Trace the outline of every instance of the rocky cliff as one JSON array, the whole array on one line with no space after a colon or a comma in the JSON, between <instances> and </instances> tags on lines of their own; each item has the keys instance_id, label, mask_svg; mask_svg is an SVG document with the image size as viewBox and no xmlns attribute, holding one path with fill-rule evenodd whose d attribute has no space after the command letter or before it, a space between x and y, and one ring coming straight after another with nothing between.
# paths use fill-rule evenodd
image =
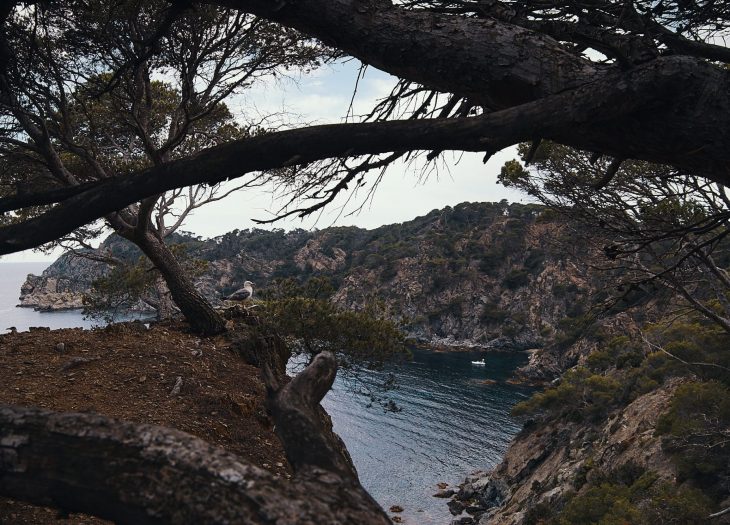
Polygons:
<instances>
[{"instance_id":1,"label":"rocky cliff","mask_svg":"<svg viewBox=\"0 0 730 525\"><path fill-rule=\"evenodd\" d=\"M197 286L214 304L248 280L254 281L260 294L276 279L293 278L303 282L314 276L328 277L335 286L334 301L346 308L361 309L368 301L379 300L393 316L403 321L407 331L420 341L435 345L521 349L540 347L554 334L558 323L567 316L576 315L590 290L589 279L585 271L554 244L557 238L566 235L559 221L550 217L540 206L500 203L465 203L429 213L412 221L369 230L351 227L330 228L318 231L237 230L209 241L181 236L173 241L187 245L189 256L207 261L207 271L197 279ZM65 255L40 276L30 276L22 288L21 305L45 308L79 307L82 294L90 288L93 280L109 271L104 264ZM99 250L135 261L139 253L122 240L111 236Z\"/></svg>"},{"instance_id":2,"label":"rocky cliff","mask_svg":"<svg viewBox=\"0 0 730 525\"><path fill-rule=\"evenodd\" d=\"M92 260L65 253L40 275L29 274L21 287L18 307L31 307L43 311L78 309L83 307L83 295L91 287L93 280L105 274L108 270L107 266Z\"/></svg>"},{"instance_id":3,"label":"rocky cliff","mask_svg":"<svg viewBox=\"0 0 730 525\"><path fill-rule=\"evenodd\" d=\"M608 474L617 474L621 469L632 470L637 478L647 471L655 476L654 483L664 481L674 484L677 480L677 468L662 448L662 439L655 433L658 417L667 410L673 394L681 383L681 379L675 379L658 389L641 396L624 408L615 412L604 421L594 425L572 421L556 421L545 424L530 422L516 438L499 466L491 472L476 472L465 480L449 506L455 514L468 509L464 517L472 516L472 522L481 525L522 525L540 523L539 518L549 516L584 486Z\"/></svg>"},{"instance_id":4,"label":"rocky cliff","mask_svg":"<svg viewBox=\"0 0 730 525\"><path fill-rule=\"evenodd\" d=\"M601 525L624 524L628 525L730 523L730 444L726 438L730 429L730 357L727 352L730 335L714 323L695 314L676 315L676 310L662 319L661 309L654 308L653 322L641 324L636 320L650 308L644 306L638 311L616 315L591 335L569 346L563 356L575 351L577 364L563 373L548 388L514 407L514 414L529 416L520 434L513 440L502 462L491 472L478 472L466 479L448 505L460 525ZM558 344L537 354L556 354Z\"/></svg>"}]
</instances>

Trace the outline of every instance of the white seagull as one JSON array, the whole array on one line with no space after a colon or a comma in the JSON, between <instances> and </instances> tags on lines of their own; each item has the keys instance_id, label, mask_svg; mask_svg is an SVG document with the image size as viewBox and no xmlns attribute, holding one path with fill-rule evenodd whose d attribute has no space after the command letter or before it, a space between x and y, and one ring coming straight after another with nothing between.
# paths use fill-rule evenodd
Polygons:
<instances>
[{"instance_id":1,"label":"white seagull","mask_svg":"<svg viewBox=\"0 0 730 525\"><path fill-rule=\"evenodd\" d=\"M243 287L225 298L225 300L236 301L245 301L253 296L253 283L250 281L245 281Z\"/></svg>"}]
</instances>

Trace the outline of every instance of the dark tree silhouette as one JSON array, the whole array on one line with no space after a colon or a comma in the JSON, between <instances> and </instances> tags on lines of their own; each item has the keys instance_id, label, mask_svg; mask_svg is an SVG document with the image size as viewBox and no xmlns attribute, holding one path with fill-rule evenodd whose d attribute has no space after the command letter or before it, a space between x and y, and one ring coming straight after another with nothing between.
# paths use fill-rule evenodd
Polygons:
<instances>
[{"instance_id":1,"label":"dark tree silhouette","mask_svg":"<svg viewBox=\"0 0 730 525\"><path fill-rule=\"evenodd\" d=\"M122 177L149 166L157 166L217 144L242 138L257 132L256 122L238 123L224 101L263 77L273 77L289 68L316 65L321 50L295 33L245 13L214 6L202 6L193 13L158 1L109 3L90 0L45 8L18 10L6 21L5 44L13 51L0 78L0 143L1 183L20 194L71 189L93 182ZM198 292L165 241L194 210L232 192L215 184L151 195L103 215L105 225L135 244L151 260L161 277L158 312L171 310L169 295L195 330L205 334L216 334L224 329L224 321ZM80 228L55 240L65 248L87 247L88 236L99 233L99 228ZM6 218L10 222L43 212L42 208Z\"/></svg>"},{"instance_id":2,"label":"dark tree silhouette","mask_svg":"<svg viewBox=\"0 0 730 525\"><path fill-rule=\"evenodd\" d=\"M13 227L0 229L0 253L6 253L44 243L93 219L154 194L175 187L239 177L257 170L298 166L329 158L346 158L426 149L434 154L449 149L490 153L520 141L546 139L621 160L636 159L668 164L721 183L730 182L730 89L729 52L720 39L728 27L728 14L724 2L659 2L632 2L601 0L582 2L390 2L382 0L303 1L276 3L260 0L223 0L212 3L251 13L310 35L335 48L404 79L392 96L393 104L407 103L419 94L430 98L400 121L383 121L404 114L385 107L368 123L303 128L230 143L189 160L199 169L163 182L172 166L162 165L122 181L111 180L106 188L90 187L74 196L36 196L40 201L62 202L54 211L23 224L24 237ZM326 189L314 198L325 199L347 188L349 182L365 169L343 170L319 181ZM66 211L81 202L91 204L80 217ZM2 203L2 210L37 202L32 199ZM106 205L97 201L97 194L115 196ZM372 160L364 168L381 165Z\"/></svg>"}]
</instances>

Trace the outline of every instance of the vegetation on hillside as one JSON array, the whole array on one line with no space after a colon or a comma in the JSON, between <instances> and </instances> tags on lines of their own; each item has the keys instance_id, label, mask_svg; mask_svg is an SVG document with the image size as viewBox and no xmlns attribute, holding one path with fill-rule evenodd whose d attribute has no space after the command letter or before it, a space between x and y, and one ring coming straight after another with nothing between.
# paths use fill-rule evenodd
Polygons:
<instances>
[{"instance_id":1,"label":"vegetation on hillside","mask_svg":"<svg viewBox=\"0 0 730 525\"><path fill-rule=\"evenodd\" d=\"M569 421L599 427L614 414L639 397L657 389L671 379L682 382L674 392L669 409L659 419L654 433L662 438L662 448L672 459L678 474L677 483L659 480L656 474L637 465L624 465L624 475L629 469L634 473L628 478L616 472L594 472L574 482L577 492L568 494L556 505L538 505L529 510L528 525L563 525L586 524L609 525L627 523L639 525L659 523L691 524L704 522L709 514L720 509L730 489L730 358L728 351L730 338L724 329L708 319L692 314L669 323L656 323L646 326L638 337L620 336L604 340L587 358L584 364L567 371L556 385L513 407L514 415L531 415L545 422Z\"/></svg>"},{"instance_id":2,"label":"vegetation on hillside","mask_svg":"<svg viewBox=\"0 0 730 525\"><path fill-rule=\"evenodd\" d=\"M336 227L318 231L236 230L207 241L189 234L172 236L170 242L177 246L175 254L185 254L186 266L193 260L203 260L206 271L197 274L197 285L214 304L241 286L246 279L255 282L257 294L267 292L267 288L288 279L294 279L303 287L311 278L327 278L333 287L335 300L340 306L358 310L365 310L373 294L386 304L385 313L394 321L403 323L406 330L424 339L452 337L455 341L472 338L482 345L500 337L513 340L516 347L539 346L553 335L561 316L579 317L591 291L582 275L566 263L566 255L558 243L565 230L560 220L539 205L501 203L464 203L432 212L410 221L369 230L353 227ZM114 271L120 286L127 278L133 296L114 300L118 294L105 278L86 286L110 294L109 305L134 303L137 295L148 305L153 295L139 281L147 275L134 269L141 252L119 237L110 237L99 250L124 261L127 269ZM541 320L525 314L527 301L544 301ZM537 298L530 290L546 269L549 274L542 288L554 291ZM81 270L72 276L81 283L86 277L83 273L108 275L111 269L100 271ZM52 265L47 274L55 275L56 269Z\"/></svg>"}]
</instances>

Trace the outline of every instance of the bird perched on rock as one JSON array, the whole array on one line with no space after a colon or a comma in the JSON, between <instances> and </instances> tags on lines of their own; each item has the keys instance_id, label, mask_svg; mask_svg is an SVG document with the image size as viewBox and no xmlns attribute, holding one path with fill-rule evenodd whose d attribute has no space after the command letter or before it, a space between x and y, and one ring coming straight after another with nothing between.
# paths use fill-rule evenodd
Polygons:
<instances>
[{"instance_id":1,"label":"bird perched on rock","mask_svg":"<svg viewBox=\"0 0 730 525\"><path fill-rule=\"evenodd\" d=\"M225 300L234 301L244 301L253 297L253 283L250 281L245 281L243 287L225 298Z\"/></svg>"}]
</instances>

